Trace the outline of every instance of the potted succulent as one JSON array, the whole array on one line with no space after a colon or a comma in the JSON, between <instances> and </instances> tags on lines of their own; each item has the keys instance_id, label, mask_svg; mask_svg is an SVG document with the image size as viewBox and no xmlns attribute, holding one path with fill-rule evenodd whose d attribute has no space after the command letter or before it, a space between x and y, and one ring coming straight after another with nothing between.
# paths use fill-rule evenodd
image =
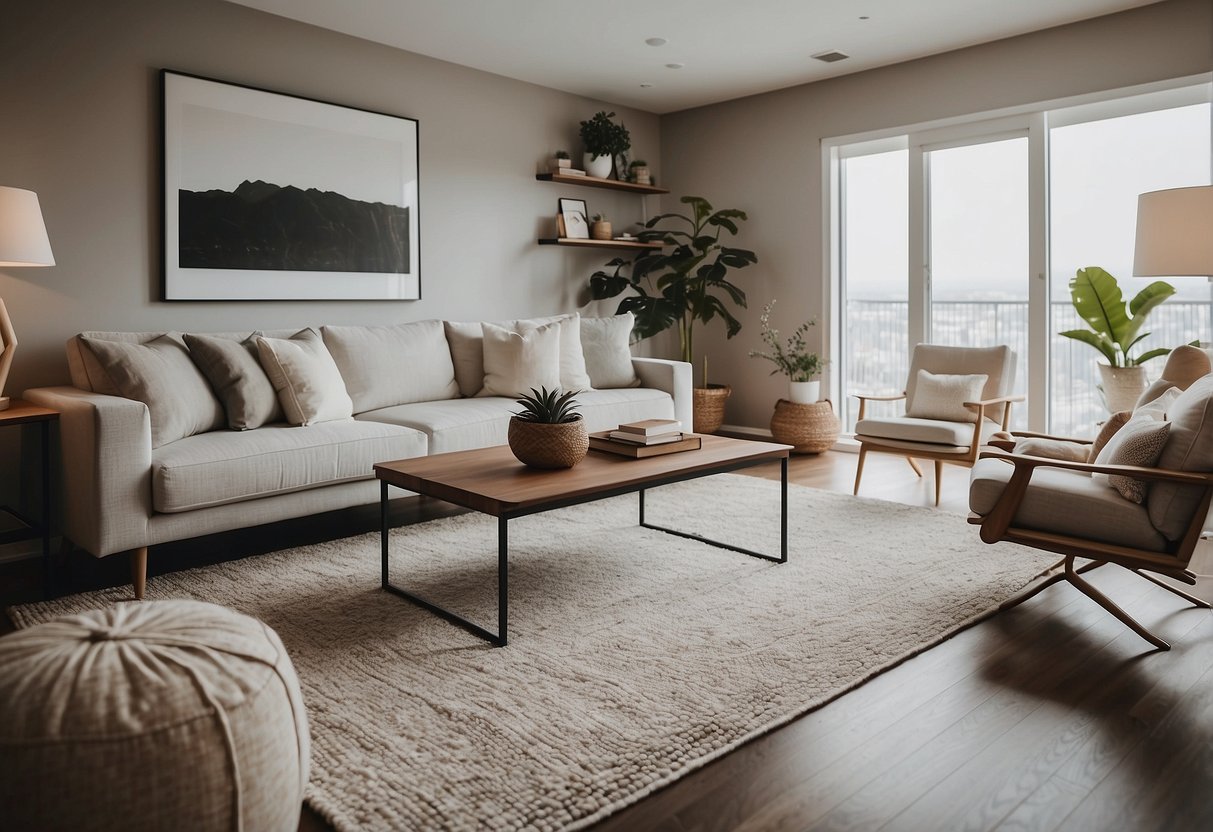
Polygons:
<instances>
[{"instance_id":1,"label":"potted succulent","mask_svg":"<svg viewBox=\"0 0 1213 832\"><path fill-rule=\"evenodd\" d=\"M729 309L729 302L745 309L746 293L727 279L730 269L744 268L758 261L754 252L724 245L720 240L721 233L738 234L738 222L748 219L745 212L735 209L716 210L702 197L685 196L680 201L692 207L692 216L675 213L660 214L649 220L637 238L643 242L660 241L673 250L657 249L643 252L633 260L616 258L605 264L614 271L595 271L590 280L591 295L595 300L610 299L630 289L633 293L621 300L616 313L632 312L636 317L634 337L644 339L677 325L681 360L693 363L695 325L719 318L725 322L727 339L736 336L742 325ZM694 389L694 431L700 434L717 431L723 419L724 404L731 392L730 386L707 383L705 359L703 386Z\"/></svg>"},{"instance_id":2,"label":"potted succulent","mask_svg":"<svg viewBox=\"0 0 1213 832\"><path fill-rule=\"evenodd\" d=\"M776 300L772 301L766 305L760 318L763 342L767 345L769 351L751 350L748 356L763 358L774 363L775 367L770 374L784 373L789 379L789 400L796 404L809 404L817 402L820 397L820 382L817 378L826 363L815 353L809 351L804 339L810 327L815 326L815 320L804 321L783 344L779 339L779 331L770 327L770 315Z\"/></svg>"},{"instance_id":3,"label":"potted succulent","mask_svg":"<svg viewBox=\"0 0 1213 832\"><path fill-rule=\"evenodd\" d=\"M550 161L549 166L550 171L554 173L559 173L562 169L567 169L571 167L571 158L568 152L564 150L557 150Z\"/></svg>"},{"instance_id":4,"label":"potted succulent","mask_svg":"<svg viewBox=\"0 0 1213 832\"><path fill-rule=\"evenodd\" d=\"M590 227L590 233L592 239L608 241L612 239L612 224L603 214L599 213L593 215Z\"/></svg>"},{"instance_id":5,"label":"potted succulent","mask_svg":"<svg viewBox=\"0 0 1213 832\"><path fill-rule=\"evenodd\" d=\"M558 387L551 391L542 386L538 391L532 388L529 395L523 395L516 402L524 408L512 417L508 429L508 444L514 456L527 466L548 469L571 468L583 459L588 451L588 435L582 415L576 412L578 405L574 398L576 391L562 392Z\"/></svg>"},{"instance_id":6,"label":"potted succulent","mask_svg":"<svg viewBox=\"0 0 1213 832\"><path fill-rule=\"evenodd\" d=\"M646 185L651 184L651 176L647 161L637 159L629 164L629 179L637 184Z\"/></svg>"},{"instance_id":7,"label":"potted succulent","mask_svg":"<svg viewBox=\"0 0 1213 832\"><path fill-rule=\"evenodd\" d=\"M623 124L617 124L610 120L615 116L614 112L599 111L591 119L580 122L580 136L585 149L584 166L589 176L600 178L609 178L615 156L630 149L630 133Z\"/></svg>"},{"instance_id":8,"label":"potted succulent","mask_svg":"<svg viewBox=\"0 0 1213 832\"><path fill-rule=\"evenodd\" d=\"M1155 348L1133 355L1129 352L1150 334L1140 331L1149 313L1175 293L1174 287L1163 281L1155 281L1146 286L1126 306L1121 289L1115 277L1100 267L1093 266L1078 270L1069 284L1073 306L1078 314L1091 328L1063 331L1059 335L1086 343L1097 349L1108 361L1098 364L1102 380L1101 389L1110 412L1131 410L1147 384L1144 363L1170 352L1170 348Z\"/></svg>"}]
</instances>

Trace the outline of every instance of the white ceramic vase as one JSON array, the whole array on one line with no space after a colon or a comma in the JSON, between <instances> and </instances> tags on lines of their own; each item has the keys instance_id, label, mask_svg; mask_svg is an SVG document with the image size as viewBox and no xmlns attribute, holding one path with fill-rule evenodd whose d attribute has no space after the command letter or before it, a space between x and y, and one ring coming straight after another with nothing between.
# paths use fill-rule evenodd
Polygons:
<instances>
[{"instance_id":1,"label":"white ceramic vase","mask_svg":"<svg viewBox=\"0 0 1213 832\"><path fill-rule=\"evenodd\" d=\"M820 381L815 380L804 382L789 381L789 400L794 403L799 404L810 404L815 403L819 400L820 388Z\"/></svg>"},{"instance_id":2,"label":"white ceramic vase","mask_svg":"<svg viewBox=\"0 0 1213 832\"><path fill-rule=\"evenodd\" d=\"M609 178L612 168L613 161L610 155L604 155L594 156L586 152L583 156L583 164L586 171L589 176L600 178Z\"/></svg>"},{"instance_id":3,"label":"white ceramic vase","mask_svg":"<svg viewBox=\"0 0 1213 832\"><path fill-rule=\"evenodd\" d=\"M1100 363L1101 385L1109 412L1114 413L1127 410L1131 411L1148 384L1145 367L1140 366L1128 367L1115 367Z\"/></svg>"}]
</instances>

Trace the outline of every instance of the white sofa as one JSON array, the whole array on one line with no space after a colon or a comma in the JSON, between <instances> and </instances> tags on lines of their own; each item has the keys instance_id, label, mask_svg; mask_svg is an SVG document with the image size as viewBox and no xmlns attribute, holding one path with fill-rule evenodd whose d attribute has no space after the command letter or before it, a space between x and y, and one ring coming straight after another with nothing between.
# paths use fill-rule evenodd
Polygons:
<instances>
[{"instance_id":1,"label":"white sofa","mask_svg":"<svg viewBox=\"0 0 1213 832\"><path fill-rule=\"evenodd\" d=\"M98 557L126 551L146 563L147 546L375 502L380 492L371 467L377 462L506 443L509 418L519 407L512 397L477 395L483 371L479 323L418 322L390 327L324 327L320 331L351 394L353 417L296 427L279 422L244 430L231 430L225 422L162 443L164 398L179 406L185 384L174 381L172 394L140 392L145 401L123 396L119 386L140 382L104 363L89 345L98 341L143 346L168 338L189 355L180 333L90 332L70 339L67 348L73 386L30 389L26 399L61 411L62 527L66 538ZM691 372L688 363L623 356L634 372L633 385L587 390L576 396L589 431L605 430L627 420L674 417L691 424ZM215 333L209 337L250 344L258 337L290 338L291 332ZM602 345L587 341L583 354L591 382ZM408 354L374 347L393 344L412 337ZM441 389L445 398L424 400L425 390ZM197 409L224 408L219 397ZM421 392L410 387L413 378L424 378ZM137 565L134 583L139 595L142 583ZM581 322L603 321L614 328L618 321L585 318ZM509 327L537 323L514 321Z\"/></svg>"}]
</instances>

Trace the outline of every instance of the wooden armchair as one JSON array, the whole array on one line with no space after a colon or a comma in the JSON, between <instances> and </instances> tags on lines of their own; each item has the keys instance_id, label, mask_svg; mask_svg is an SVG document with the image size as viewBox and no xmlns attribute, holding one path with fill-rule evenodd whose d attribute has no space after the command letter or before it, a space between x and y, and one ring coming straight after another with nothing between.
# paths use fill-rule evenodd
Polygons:
<instances>
[{"instance_id":1,"label":"wooden armchair","mask_svg":"<svg viewBox=\"0 0 1213 832\"><path fill-rule=\"evenodd\" d=\"M916 474L921 477L922 471L915 459L934 459L935 477L935 504L939 505L943 463L949 461L971 466L977 461L980 448L995 430L1008 428L1012 403L1024 400L1022 396L1010 395L1014 377L1015 353L1007 347L968 348L921 344L914 348L906 391L896 395L875 396L855 394L859 404L855 433L860 446L853 493L858 494L866 456L870 452L890 453L904 456ZM988 376L979 398L962 404L973 415L962 421L905 415L891 418L867 418L867 402L905 400L907 414L913 411L920 370L939 375L982 374Z\"/></svg>"},{"instance_id":2,"label":"wooden armchair","mask_svg":"<svg viewBox=\"0 0 1213 832\"><path fill-rule=\"evenodd\" d=\"M1197 579L1187 568L1204 526L1213 495L1213 472L1084 463L990 450L983 453L971 473L969 522L980 526L980 537L985 543L1011 542L1063 555L1055 570L1001 605L1001 610L1017 605L1056 582L1065 580L1083 592L1160 650L1169 650L1169 643L1154 635L1079 575L1108 563L1124 567L1199 607L1209 608L1211 604L1147 573L1157 573L1192 586ZM1126 475L1153 483L1146 504L1139 505L1122 498L1111 488L1090 478L1095 473ZM1204 406L1213 394L1213 375L1205 392ZM1161 530L1154 525L1154 516L1165 517ZM1171 499L1163 512L1154 504ZM1077 558L1091 561L1076 569ZM1192 441L1203 440L1199 429Z\"/></svg>"}]
</instances>

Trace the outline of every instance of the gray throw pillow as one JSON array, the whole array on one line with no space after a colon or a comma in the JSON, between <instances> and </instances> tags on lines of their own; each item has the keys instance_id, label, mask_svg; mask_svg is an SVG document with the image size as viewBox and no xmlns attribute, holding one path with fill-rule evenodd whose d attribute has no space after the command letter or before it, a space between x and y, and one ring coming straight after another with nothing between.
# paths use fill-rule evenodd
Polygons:
<instances>
[{"instance_id":1,"label":"gray throw pillow","mask_svg":"<svg viewBox=\"0 0 1213 832\"><path fill-rule=\"evenodd\" d=\"M243 341L205 335L185 334L184 339L195 363L207 378L226 411L228 426L234 430L254 429L268 423L283 421L283 412L275 391L259 362L256 338L259 334L255 332Z\"/></svg>"},{"instance_id":2,"label":"gray throw pillow","mask_svg":"<svg viewBox=\"0 0 1213 832\"><path fill-rule=\"evenodd\" d=\"M221 428L225 422L223 407L213 393L208 381L192 361L184 344L166 334L144 344L88 338L83 339L103 366L123 397L143 402L148 407L150 415L152 446L158 447L189 436Z\"/></svg>"}]
</instances>

